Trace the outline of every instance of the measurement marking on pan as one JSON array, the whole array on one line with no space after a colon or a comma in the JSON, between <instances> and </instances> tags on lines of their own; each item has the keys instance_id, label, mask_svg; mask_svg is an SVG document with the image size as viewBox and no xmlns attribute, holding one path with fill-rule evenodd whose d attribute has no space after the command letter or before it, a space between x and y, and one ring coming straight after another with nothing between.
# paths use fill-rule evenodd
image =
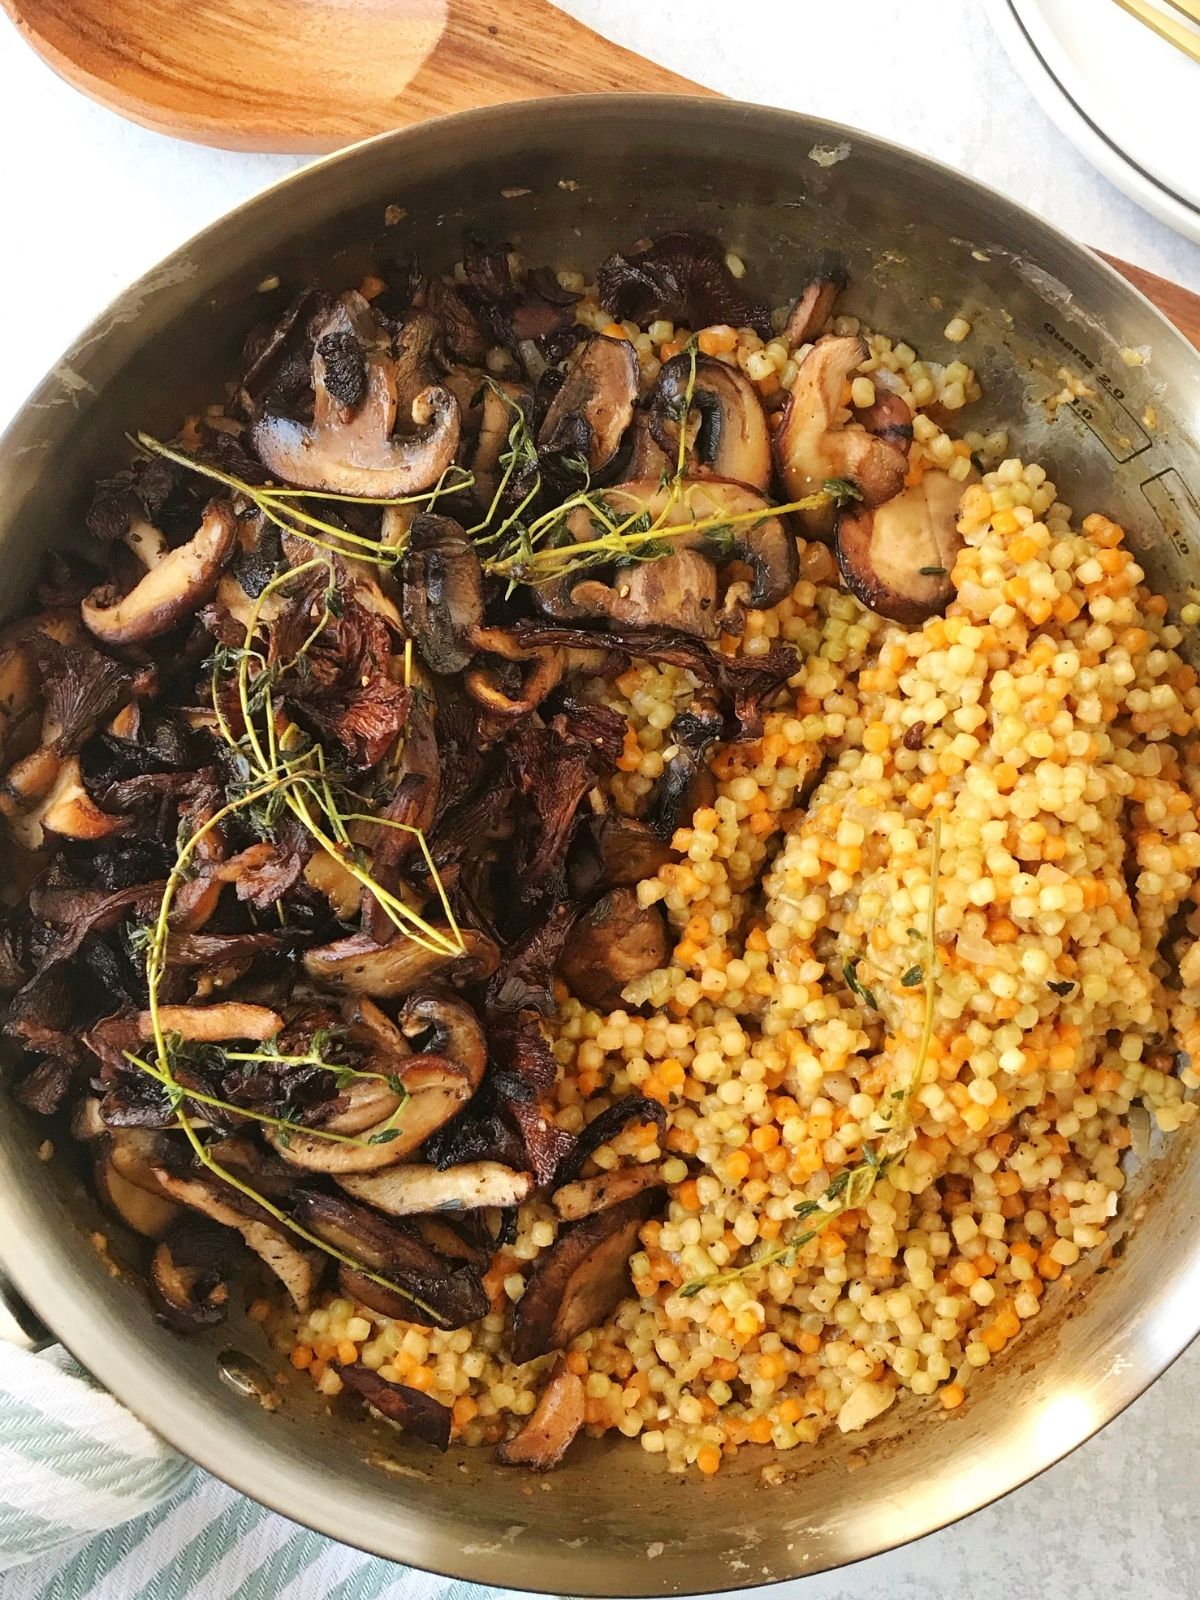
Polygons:
<instances>
[{"instance_id":1,"label":"measurement marking on pan","mask_svg":"<svg viewBox=\"0 0 1200 1600\"><path fill-rule=\"evenodd\" d=\"M1171 467L1142 484L1142 491L1161 523L1172 544L1181 555L1190 559L1200 550L1200 501L1176 468Z\"/></svg>"},{"instance_id":2,"label":"measurement marking on pan","mask_svg":"<svg viewBox=\"0 0 1200 1600\"><path fill-rule=\"evenodd\" d=\"M1125 463L1151 447L1152 441L1144 426L1126 404L1126 392L1120 382L1116 380L1053 323L1045 320L1043 329L1054 338L1067 354L1082 366L1094 392L1074 399L1072 407L1118 463Z\"/></svg>"}]
</instances>

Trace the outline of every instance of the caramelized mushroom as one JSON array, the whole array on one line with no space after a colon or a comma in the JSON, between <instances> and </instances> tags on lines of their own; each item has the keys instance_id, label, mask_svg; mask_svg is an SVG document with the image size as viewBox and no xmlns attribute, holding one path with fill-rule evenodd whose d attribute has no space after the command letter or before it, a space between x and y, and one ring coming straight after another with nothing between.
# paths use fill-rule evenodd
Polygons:
<instances>
[{"instance_id":1,"label":"caramelized mushroom","mask_svg":"<svg viewBox=\"0 0 1200 1600\"><path fill-rule=\"evenodd\" d=\"M901 491L907 470L906 454L887 439L837 421L845 386L869 351L865 341L858 337L826 336L817 342L800 366L774 442L776 464L790 501L818 492L828 479L844 479L856 485L866 506L877 506ZM804 513L805 526L813 533L827 534L834 519L831 511Z\"/></svg>"},{"instance_id":2,"label":"caramelized mushroom","mask_svg":"<svg viewBox=\"0 0 1200 1600\"><path fill-rule=\"evenodd\" d=\"M557 578L537 589L539 603L550 616L564 620L598 617L634 627L672 625L701 637L711 637L722 627L740 633L744 608L763 609L778 603L792 589L798 570L797 543L780 518L770 515L767 503L757 491L726 479L684 479L678 488L643 480L605 490L604 503L620 518L648 515L653 525L674 529L697 523L708 525L696 532L669 535L670 555L620 569L609 584L584 573ZM750 568L750 579L731 582L718 609L712 567L724 568L734 561ZM587 508L580 508L569 516L568 529L580 542L596 537ZM707 574L696 562L702 557ZM690 555L690 565L679 565Z\"/></svg>"},{"instance_id":3,"label":"caramelized mushroom","mask_svg":"<svg viewBox=\"0 0 1200 1600\"><path fill-rule=\"evenodd\" d=\"M816 340L832 315L837 299L847 285L844 273L815 276L793 304L781 337L790 351Z\"/></svg>"},{"instance_id":4,"label":"caramelized mushroom","mask_svg":"<svg viewBox=\"0 0 1200 1600\"><path fill-rule=\"evenodd\" d=\"M479 1087L486 1067L487 1047L482 1027L472 1007L452 994L441 991L409 995L399 1013L399 1027L408 1041L422 1039L424 1049L454 1062L463 1069L473 1090Z\"/></svg>"},{"instance_id":5,"label":"caramelized mushroom","mask_svg":"<svg viewBox=\"0 0 1200 1600\"><path fill-rule=\"evenodd\" d=\"M772 471L771 437L755 386L738 369L704 356L697 358L688 418L687 469L690 476L708 475L740 482L762 492L769 487ZM678 460L680 423L693 373L690 356L681 353L662 367L651 402L649 424L654 438L673 464Z\"/></svg>"},{"instance_id":6,"label":"caramelized mushroom","mask_svg":"<svg viewBox=\"0 0 1200 1600\"><path fill-rule=\"evenodd\" d=\"M537 435L539 450L543 455L580 456L594 479L613 462L632 417L638 391L639 369L636 351L630 341L596 333L576 348L568 364L565 380L552 401Z\"/></svg>"},{"instance_id":7,"label":"caramelized mushroom","mask_svg":"<svg viewBox=\"0 0 1200 1600\"><path fill-rule=\"evenodd\" d=\"M233 1263L227 1235L221 1228L190 1219L172 1227L153 1252L150 1277L151 1299L161 1319L179 1332L193 1332L222 1323L227 1315L230 1299L230 1276Z\"/></svg>"},{"instance_id":8,"label":"caramelized mushroom","mask_svg":"<svg viewBox=\"0 0 1200 1600\"><path fill-rule=\"evenodd\" d=\"M157 1189L153 1190L139 1186L124 1176L115 1166L109 1153L104 1151L97 1160L94 1172L97 1191L113 1212L138 1234L151 1239L161 1239L180 1212L180 1206Z\"/></svg>"},{"instance_id":9,"label":"caramelized mushroom","mask_svg":"<svg viewBox=\"0 0 1200 1600\"><path fill-rule=\"evenodd\" d=\"M363 1272L343 1265L338 1278L343 1292L387 1317L450 1329L464 1326L488 1314L488 1299L474 1265L452 1266L405 1225L398 1225L341 1196L308 1192L298 1197L295 1214L298 1221L326 1243L362 1264Z\"/></svg>"},{"instance_id":10,"label":"caramelized mushroom","mask_svg":"<svg viewBox=\"0 0 1200 1600\"><path fill-rule=\"evenodd\" d=\"M620 1204L650 1188L662 1187L663 1179L657 1167L652 1163L604 1171L592 1177L578 1179L557 1188L552 1197L554 1208L564 1221L575 1221Z\"/></svg>"},{"instance_id":11,"label":"caramelized mushroom","mask_svg":"<svg viewBox=\"0 0 1200 1600\"><path fill-rule=\"evenodd\" d=\"M321 1273L323 1259L298 1248L289 1236L265 1213L214 1178L198 1174L192 1176L176 1175L164 1168L156 1168L156 1176L164 1191L171 1197L212 1220L239 1233L246 1244L282 1282L298 1312L309 1310Z\"/></svg>"},{"instance_id":12,"label":"caramelized mushroom","mask_svg":"<svg viewBox=\"0 0 1200 1600\"><path fill-rule=\"evenodd\" d=\"M35 753L38 762L21 763L8 774L0 798L0 811L5 815L8 830L17 843L27 850L41 849L46 833L77 840L96 840L127 831L131 824L130 817L109 815L98 808L83 786L78 759L74 757L62 762L47 747ZM51 768L53 772L48 790L42 787ZM42 795L26 809L40 789Z\"/></svg>"},{"instance_id":13,"label":"caramelized mushroom","mask_svg":"<svg viewBox=\"0 0 1200 1600\"><path fill-rule=\"evenodd\" d=\"M630 1290L629 1258L637 1246L640 1229L655 1210L656 1193L648 1190L564 1229L551 1247L540 1256L513 1313L512 1351L514 1361L520 1365L552 1351L564 1349L575 1337L602 1322Z\"/></svg>"},{"instance_id":14,"label":"caramelized mushroom","mask_svg":"<svg viewBox=\"0 0 1200 1600\"><path fill-rule=\"evenodd\" d=\"M458 448L460 424L458 403L447 389L435 383L421 389L411 401L410 415L415 431L406 438L392 437L399 407L401 363L383 347L381 332L360 294L344 294L317 329L311 369L314 404L311 424L267 412L258 418L250 433L251 445L267 469L281 481L326 492L394 499L430 488L451 464Z\"/></svg>"},{"instance_id":15,"label":"caramelized mushroom","mask_svg":"<svg viewBox=\"0 0 1200 1600\"><path fill-rule=\"evenodd\" d=\"M858 507L842 513L838 520L836 550L838 562L849 589L870 609L909 628L917 628L928 618L944 611L954 593L951 574L962 540L956 528L963 486L941 471L929 470L918 483L876 508Z\"/></svg>"},{"instance_id":16,"label":"caramelized mushroom","mask_svg":"<svg viewBox=\"0 0 1200 1600\"><path fill-rule=\"evenodd\" d=\"M476 930L462 930L463 953L449 954L404 938L382 947L358 933L304 953L303 968L312 981L331 991L385 999L403 996L434 978L461 983L483 980L496 970L500 951L491 939ZM440 930L448 942L453 938L448 928Z\"/></svg>"},{"instance_id":17,"label":"caramelized mushroom","mask_svg":"<svg viewBox=\"0 0 1200 1600\"><path fill-rule=\"evenodd\" d=\"M496 1447L495 1458L501 1465L522 1466L538 1472L550 1471L559 1464L585 1420L585 1389L583 1381L568 1365L565 1358L560 1355L534 1410L516 1434Z\"/></svg>"},{"instance_id":18,"label":"caramelized mushroom","mask_svg":"<svg viewBox=\"0 0 1200 1600\"><path fill-rule=\"evenodd\" d=\"M461 1110L474 1091L466 1070L458 1063L434 1056L416 1056L396 1074L409 1097L397 1114L397 1104L375 1123L359 1129L351 1143L272 1127L265 1131L266 1139L286 1161L305 1170L339 1176L374 1171L400 1162L415 1151L425 1139Z\"/></svg>"},{"instance_id":19,"label":"caramelized mushroom","mask_svg":"<svg viewBox=\"0 0 1200 1600\"><path fill-rule=\"evenodd\" d=\"M497 627L477 627L471 635L472 642L479 652L522 664L522 678L518 698L508 695L497 680L497 675L489 665L479 663L466 674L465 685L473 700L492 716L513 719L527 715L539 705L561 680L566 668L566 653L553 647L523 645L512 633Z\"/></svg>"},{"instance_id":20,"label":"caramelized mushroom","mask_svg":"<svg viewBox=\"0 0 1200 1600\"><path fill-rule=\"evenodd\" d=\"M482 1160L441 1170L429 1165L403 1165L374 1175L346 1177L340 1180L346 1191L389 1215L400 1216L473 1210L489 1207L505 1208L521 1204L533 1190L532 1176L491 1161Z\"/></svg>"},{"instance_id":21,"label":"caramelized mushroom","mask_svg":"<svg viewBox=\"0 0 1200 1600\"><path fill-rule=\"evenodd\" d=\"M575 996L601 1012L610 1011L619 1005L622 991L630 982L665 964L669 946L663 919L656 906L640 907L635 890L623 887L609 892L577 920L566 940L558 970Z\"/></svg>"},{"instance_id":22,"label":"caramelized mushroom","mask_svg":"<svg viewBox=\"0 0 1200 1600\"><path fill-rule=\"evenodd\" d=\"M154 563L130 592L121 598L110 584L93 590L81 604L81 618L91 633L109 645L120 646L145 643L162 635L194 616L215 590L221 573L233 554L236 543L236 522L228 503L213 500L206 509L198 531L188 543L159 555L156 546Z\"/></svg>"},{"instance_id":23,"label":"caramelized mushroom","mask_svg":"<svg viewBox=\"0 0 1200 1600\"><path fill-rule=\"evenodd\" d=\"M451 1410L422 1391L385 1380L376 1372L359 1364L347 1365L336 1362L331 1365L348 1389L389 1420L401 1425L405 1431L444 1452L450 1446Z\"/></svg>"},{"instance_id":24,"label":"caramelized mushroom","mask_svg":"<svg viewBox=\"0 0 1200 1600\"><path fill-rule=\"evenodd\" d=\"M433 671L447 676L463 671L474 655L473 633L481 625L483 613L482 582L479 558L463 528L451 518L425 512L413 518L401 567L403 586L402 613L406 630L412 637L423 662Z\"/></svg>"},{"instance_id":25,"label":"caramelized mushroom","mask_svg":"<svg viewBox=\"0 0 1200 1600\"><path fill-rule=\"evenodd\" d=\"M577 831L570 868L570 885L574 895L583 898L607 889L635 886L644 879L652 876L673 857L670 846L644 823L616 812L610 812L593 818Z\"/></svg>"}]
</instances>

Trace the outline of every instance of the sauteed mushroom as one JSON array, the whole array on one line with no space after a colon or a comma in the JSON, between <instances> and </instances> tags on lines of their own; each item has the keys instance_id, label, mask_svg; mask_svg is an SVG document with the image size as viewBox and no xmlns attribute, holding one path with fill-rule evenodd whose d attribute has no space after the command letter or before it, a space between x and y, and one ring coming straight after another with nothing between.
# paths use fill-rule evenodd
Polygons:
<instances>
[{"instance_id":1,"label":"sauteed mushroom","mask_svg":"<svg viewBox=\"0 0 1200 1600\"><path fill-rule=\"evenodd\" d=\"M575 923L564 946L558 970L578 998L604 1012L618 1006L622 990L633 980L665 964L669 946L661 914L656 907L640 907L635 890L620 887L609 892Z\"/></svg>"},{"instance_id":2,"label":"sauteed mushroom","mask_svg":"<svg viewBox=\"0 0 1200 1600\"><path fill-rule=\"evenodd\" d=\"M333 1363L333 1367L347 1387L383 1416L401 1425L405 1431L444 1452L450 1447L451 1411L422 1391L385 1380L376 1372L360 1365Z\"/></svg>"},{"instance_id":3,"label":"sauteed mushroom","mask_svg":"<svg viewBox=\"0 0 1200 1600\"><path fill-rule=\"evenodd\" d=\"M653 1191L646 1191L564 1229L550 1248L539 1257L513 1315L512 1358L520 1364L567 1346L576 1336L603 1321L630 1288L628 1259L636 1246L640 1229L655 1210L656 1197Z\"/></svg>"},{"instance_id":4,"label":"sauteed mushroom","mask_svg":"<svg viewBox=\"0 0 1200 1600\"><path fill-rule=\"evenodd\" d=\"M227 1230L192 1217L171 1228L154 1250L151 1266L152 1301L161 1319L178 1331L190 1333L222 1323L228 1312L231 1295L230 1277L234 1263Z\"/></svg>"},{"instance_id":5,"label":"sauteed mushroom","mask_svg":"<svg viewBox=\"0 0 1200 1600\"><path fill-rule=\"evenodd\" d=\"M761 492L769 487L772 471L771 439L764 411L753 384L738 370L710 357L697 357L689 413L687 452L689 474L735 480ZM649 423L653 436L671 462L678 460L680 419L692 377L692 360L686 353L673 358L662 367L650 404Z\"/></svg>"},{"instance_id":6,"label":"sauteed mushroom","mask_svg":"<svg viewBox=\"0 0 1200 1600\"><path fill-rule=\"evenodd\" d=\"M311 424L266 411L251 428L250 443L267 469L285 483L331 492L393 499L422 491L435 483L452 463L458 448L460 424L458 403L447 389L435 383L420 389L411 401L410 416L415 430L409 437L393 437L399 407L401 363L386 348L366 302L357 293L343 294L317 330L311 365L314 404Z\"/></svg>"},{"instance_id":7,"label":"sauteed mushroom","mask_svg":"<svg viewBox=\"0 0 1200 1600\"><path fill-rule=\"evenodd\" d=\"M868 608L909 628L919 627L927 618L945 610L954 593L951 574L962 541L956 527L963 486L941 471L927 470L919 481L882 505L845 510L838 519L836 549L838 563L849 587Z\"/></svg>"},{"instance_id":8,"label":"sauteed mushroom","mask_svg":"<svg viewBox=\"0 0 1200 1600\"><path fill-rule=\"evenodd\" d=\"M781 337L791 351L818 338L831 316L838 297L846 287L845 273L831 273L813 278L793 304Z\"/></svg>"},{"instance_id":9,"label":"sauteed mushroom","mask_svg":"<svg viewBox=\"0 0 1200 1600\"><path fill-rule=\"evenodd\" d=\"M496 1446L495 1459L502 1465L525 1466L534 1471L543 1472L551 1470L559 1464L585 1420L586 1391L583 1381L568 1365L564 1357L559 1356L534 1410L516 1435Z\"/></svg>"},{"instance_id":10,"label":"sauteed mushroom","mask_svg":"<svg viewBox=\"0 0 1200 1600\"><path fill-rule=\"evenodd\" d=\"M893 443L861 428L847 427L837 421L845 385L869 352L865 341L858 337L827 336L818 340L799 369L774 442L776 465L790 500L798 500L819 491L828 479L843 479L855 484L867 506L877 506L901 491L907 469L906 454ZM813 531L827 531L833 521L831 513L805 513L805 524Z\"/></svg>"},{"instance_id":11,"label":"sauteed mushroom","mask_svg":"<svg viewBox=\"0 0 1200 1600\"><path fill-rule=\"evenodd\" d=\"M81 618L91 633L107 644L117 646L141 644L165 634L195 614L212 593L236 546L236 523L228 503L213 500L206 509L199 527L190 542L168 551L155 530L141 524L139 530L145 534L141 550L151 558L148 571L128 594L120 597L110 584L93 590L82 603Z\"/></svg>"},{"instance_id":12,"label":"sauteed mushroom","mask_svg":"<svg viewBox=\"0 0 1200 1600\"><path fill-rule=\"evenodd\" d=\"M483 618L482 580L478 555L462 527L451 518L424 512L413 519L402 563L404 623L427 667L443 676L460 672L469 664L475 652L473 635Z\"/></svg>"},{"instance_id":13,"label":"sauteed mushroom","mask_svg":"<svg viewBox=\"0 0 1200 1600\"><path fill-rule=\"evenodd\" d=\"M495 971L500 955L493 940L476 930L463 929L463 953L447 953L404 938L381 948L362 934L352 935L306 952L302 962L306 973L315 982L332 991L384 999L400 997L435 978L461 983L481 980ZM453 942L449 928L439 929L448 944Z\"/></svg>"},{"instance_id":14,"label":"sauteed mushroom","mask_svg":"<svg viewBox=\"0 0 1200 1600\"><path fill-rule=\"evenodd\" d=\"M348 1176L340 1180L346 1191L390 1215L401 1216L476 1210L487 1207L507 1208L521 1204L533 1190L533 1176L490 1161L479 1161L441 1170L429 1165L395 1166L382 1173L365 1176Z\"/></svg>"},{"instance_id":15,"label":"sauteed mushroom","mask_svg":"<svg viewBox=\"0 0 1200 1600\"><path fill-rule=\"evenodd\" d=\"M620 485L605 491L602 499L616 517L649 516L652 525L672 529L692 523L712 524L697 532L672 535L670 556L621 570L610 583L582 574L557 578L538 590L539 603L549 615L565 620L600 616L629 626L674 625L702 637L713 637L721 626L738 633L745 608L762 609L775 604L791 590L799 568L795 541L780 518L765 515L755 522L748 519L768 508L760 493L739 483L718 478L684 479L677 489L647 480ZM750 568L751 578L730 583L720 608L711 607L715 582L695 563L698 556L713 570L738 562ZM570 514L567 527L578 541L594 538L590 515L585 506ZM666 616L643 608L668 595ZM692 565L678 566L686 554L692 556ZM721 518L742 518L723 525Z\"/></svg>"},{"instance_id":16,"label":"sauteed mushroom","mask_svg":"<svg viewBox=\"0 0 1200 1600\"><path fill-rule=\"evenodd\" d=\"M636 352L629 341L596 333L577 348L568 365L565 380L551 403L538 434L538 447L544 456L580 456L593 478L605 471L614 460L632 418L638 390L639 370Z\"/></svg>"}]
</instances>

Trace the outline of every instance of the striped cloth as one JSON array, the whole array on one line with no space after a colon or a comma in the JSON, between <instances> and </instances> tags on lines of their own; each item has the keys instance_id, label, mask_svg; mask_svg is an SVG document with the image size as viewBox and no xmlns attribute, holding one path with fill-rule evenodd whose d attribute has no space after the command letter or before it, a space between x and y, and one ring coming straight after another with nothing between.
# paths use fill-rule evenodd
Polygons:
<instances>
[{"instance_id":1,"label":"striped cloth","mask_svg":"<svg viewBox=\"0 0 1200 1600\"><path fill-rule=\"evenodd\" d=\"M102 1390L60 1349L35 1356L0 1343L0 1600L329 1600L486 1600L499 1592L434 1577L359 1553L309 1531L248 1500L188 1463Z\"/></svg>"}]
</instances>

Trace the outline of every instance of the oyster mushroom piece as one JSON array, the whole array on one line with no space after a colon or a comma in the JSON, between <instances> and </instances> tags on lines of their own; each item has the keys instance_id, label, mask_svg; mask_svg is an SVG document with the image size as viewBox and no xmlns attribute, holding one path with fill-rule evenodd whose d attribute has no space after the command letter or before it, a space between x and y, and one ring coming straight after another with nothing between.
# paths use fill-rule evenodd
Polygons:
<instances>
[{"instance_id":1,"label":"oyster mushroom piece","mask_svg":"<svg viewBox=\"0 0 1200 1600\"><path fill-rule=\"evenodd\" d=\"M432 383L420 389L411 400L411 420L416 431L406 437L394 437L401 378L409 376L400 359L389 353L368 305L357 292L343 295L316 331L311 370L314 404L311 424L266 412L257 419L250 433L251 447L276 479L304 488L379 498L397 498L430 488L453 462L459 444L460 416L457 400L445 387Z\"/></svg>"},{"instance_id":2,"label":"oyster mushroom piece","mask_svg":"<svg viewBox=\"0 0 1200 1600\"><path fill-rule=\"evenodd\" d=\"M275 1037L284 1026L282 1016L267 1007L230 1000L210 1006L162 1006L158 1008L158 1021L163 1034L177 1034L185 1040L199 1042L221 1042L236 1040L266 1041ZM148 1010L138 1014L138 1036L144 1042L155 1037L152 1015Z\"/></svg>"},{"instance_id":3,"label":"oyster mushroom piece","mask_svg":"<svg viewBox=\"0 0 1200 1600\"><path fill-rule=\"evenodd\" d=\"M154 1250L150 1272L151 1299L160 1318L179 1332L193 1332L222 1323L227 1315L230 1298L230 1276L233 1263L227 1235L222 1229L190 1219L171 1228Z\"/></svg>"},{"instance_id":4,"label":"oyster mushroom piece","mask_svg":"<svg viewBox=\"0 0 1200 1600\"><path fill-rule=\"evenodd\" d=\"M837 520L836 557L849 589L871 610L908 628L918 628L926 619L944 611L954 594L951 575L962 541L956 525L964 486L941 471L929 470L921 480L881 506L846 509Z\"/></svg>"},{"instance_id":5,"label":"oyster mushroom piece","mask_svg":"<svg viewBox=\"0 0 1200 1600\"><path fill-rule=\"evenodd\" d=\"M551 402L538 433L538 450L547 455L581 456L593 478L604 471L615 459L625 432L633 418L640 374L637 354L630 341L596 333L579 345L570 359L563 384Z\"/></svg>"},{"instance_id":6,"label":"oyster mushroom piece","mask_svg":"<svg viewBox=\"0 0 1200 1600\"><path fill-rule=\"evenodd\" d=\"M396 1164L412 1154L430 1135L460 1111L474 1092L467 1070L455 1062L437 1056L417 1056L396 1074L409 1097L402 1105L397 1100L387 1115L353 1133L353 1143L287 1129L266 1128L263 1135L284 1160L305 1170L339 1176L367 1172ZM330 1131L339 1131L328 1123Z\"/></svg>"},{"instance_id":7,"label":"oyster mushroom piece","mask_svg":"<svg viewBox=\"0 0 1200 1600\"><path fill-rule=\"evenodd\" d=\"M753 384L739 370L709 356L697 358L688 419L688 470L691 475L710 475L739 482L762 492L769 487L772 471L771 439L766 417ZM673 465L678 460L680 421L691 377L691 357L681 353L662 367L650 405L650 427L654 437Z\"/></svg>"},{"instance_id":8,"label":"oyster mushroom piece","mask_svg":"<svg viewBox=\"0 0 1200 1600\"><path fill-rule=\"evenodd\" d=\"M402 612L404 624L426 666L443 676L462 672L474 655L473 631L481 625L483 614L482 577L478 555L461 525L449 517L424 512L413 518L401 567L403 589Z\"/></svg>"},{"instance_id":9,"label":"oyster mushroom piece","mask_svg":"<svg viewBox=\"0 0 1200 1600\"><path fill-rule=\"evenodd\" d=\"M405 1431L444 1452L450 1446L451 1410L422 1391L385 1380L378 1373L358 1364L345 1365L334 1361L332 1365L348 1389L389 1420L398 1423Z\"/></svg>"},{"instance_id":10,"label":"oyster mushroom piece","mask_svg":"<svg viewBox=\"0 0 1200 1600\"><path fill-rule=\"evenodd\" d=\"M480 626L472 630L471 641L479 652L522 664L522 679L518 698L512 697L502 688L492 667L487 664L477 664L465 675L465 686L472 699L492 716L515 720L536 709L561 680L567 667L566 652L553 647L532 647L522 645L515 635L501 628Z\"/></svg>"},{"instance_id":11,"label":"oyster mushroom piece","mask_svg":"<svg viewBox=\"0 0 1200 1600\"><path fill-rule=\"evenodd\" d=\"M847 279L845 273L830 273L814 277L806 286L792 306L781 337L790 352L816 339L832 315L837 299L846 286Z\"/></svg>"},{"instance_id":12,"label":"oyster mushroom piece","mask_svg":"<svg viewBox=\"0 0 1200 1600\"><path fill-rule=\"evenodd\" d=\"M298 1197L296 1219L329 1245L362 1264L362 1271L343 1265L338 1276L343 1292L386 1317L450 1329L464 1326L488 1314L489 1303L476 1267L460 1263L452 1265L405 1225L396 1225L368 1208L336 1195L308 1192Z\"/></svg>"},{"instance_id":13,"label":"oyster mushroom piece","mask_svg":"<svg viewBox=\"0 0 1200 1600\"><path fill-rule=\"evenodd\" d=\"M183 1176L160 1167L154 1173L168 1195L213 1221L238 1232L246 1244L282 1282L297 1310L303 1313L309 1309L323 1269L323 1260L315 1254L298 1248L287 1234L257 1207L236 1208L229 1197L236 1192L207 1175Z\"/></svg>"},{"instance_id":14,"label":"oyster mushroom piece","mask_svg":"<svg viewBox=\"0 0 1200 1600\"><path fill-rule=\"evenodd\" d=\"M521 1204L533 1190L533 1176L491 1161L482 1160L440 1170L430 1165L405 1165L362 1177L349 1176L339 1180L347 1192L390 1215L401 1216L474 1210L489 1207L505 1208Z\"/></svg>"},{"instance_id":15,"label":"oyster mushroom piece","mask_svg":"<svg viewBox=\"0 0 1200 1600\"><path fill-rule=\"evenodd\" d=\"M472 929L462 931L462 953L431 949L410 939L398 939L384 947L358 933L306 952L302 960L306 976L321 987L335 992L386 999L403 996L433 979L458 983L479 981L493 974L499 963L499 949L489 937ZM447 941L453 941L450 928L439 929Z\"/></svg>"},{"instance_id":16,"label":"oyster mushroom piece","mask_svg":"<svg viewBox=\"0 0 1200 1600\"><path fill-rule=\"evenodd\" d=\"M235 551L237 522L230 507L223 501L209 502L199 528L188 543L158 555L143 578L122 598L110 584L94 589L81 604L81 617L89 632L112 647L140 644L159 637L195 615L216 589L220 575Z\"/></svg>"},{"instance_id":17,"label":"oyster mushroom piece","mask_svg":"<svg viewBox=\"0 0 1200 1600\"><path fill-rule=\"evenodd\" d=\"M777 468L790 500L799 500L820 491L828 479L845 479L856 486L867 506L877 506L901 491L907 470L907 454L886 438L837 422L845 386L868 353L866 342L858 336L829 336L819 339L800 366L773 443ZM831 509L802 513L805 526L810 532L827 535L834 519Z\"/></svg>"},{"instance_id":18,"label":"oyster mushroom piece","mask_svg":"<svg viewBox=\"0 0 1200 1600\"><path fill-rule=\"evenodd\" d=\"M603 1013L619 1005L622 991L629 983L665 964L669 948L663 917L656 906L641 907L634 888L617 888L608 893L578 919L566 939L558 971L576 997Z\"/></svg>"},{"instance_id":19,"label":"oyster mushroom piece","mask_svg":"<svg viewBox=\"0 0 1200 1600\"><path fill-rule=\"evenodd\" d=\"M602 1322L630 1290L629 1258L637 1246L640 1229L654 1211L658 1197L656 1191L648 1190L621 1203L566 1228L538 1260L513 1313L512 1349L514 1362L521 1364L567 1346L575 1337Z\"/></svg>"},{"instance_id":20,"label":"oyster mushroom piece","mask_svg":"<svg viewBox=\"0 0 1200 1600\"><path fill-rule=\"evenodd\" d=\"M657 1166L649 1164L618 1168L562 1185L553 1193L552 1203L560 1218L566 1221L575 1221L618 1205L650 1188L662 1187L663 1180Z\"/></svg>"},{"instance_id":21,"label":"oyster mushroom piece","mask_svg":"<svg viewBox=\"0 0 1200 1600\"><path fill-rule=\"evenodd\" d=\"M560 1355L532 1413L516 1435L496 1446L495 1459L501 1465L524 1466L535 1472L550 1471L558 1465L585 1421L585 1388L583 1380L568 1366L565 1357Z\"/></svg>"}]
</instances>

